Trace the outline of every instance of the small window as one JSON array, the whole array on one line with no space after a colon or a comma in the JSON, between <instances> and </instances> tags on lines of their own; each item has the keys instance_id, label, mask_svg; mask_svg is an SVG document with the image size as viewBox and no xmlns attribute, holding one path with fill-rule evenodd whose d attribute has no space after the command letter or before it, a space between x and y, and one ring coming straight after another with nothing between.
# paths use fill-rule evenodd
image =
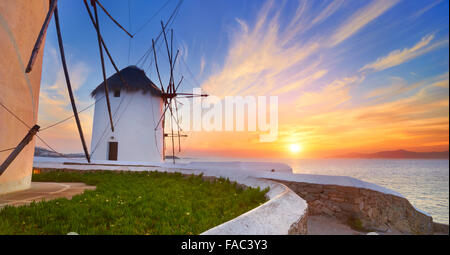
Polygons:
<instances>
[{"instance_id":1,"label":"small window","mask_svg":"<svg viewBox=\"0 0 450 255\"><path fill-rule=\"evenodd\" d=\"M115 90L114 93L114 97L120 97L120 90Z\"/></svg>"}]
</instances>

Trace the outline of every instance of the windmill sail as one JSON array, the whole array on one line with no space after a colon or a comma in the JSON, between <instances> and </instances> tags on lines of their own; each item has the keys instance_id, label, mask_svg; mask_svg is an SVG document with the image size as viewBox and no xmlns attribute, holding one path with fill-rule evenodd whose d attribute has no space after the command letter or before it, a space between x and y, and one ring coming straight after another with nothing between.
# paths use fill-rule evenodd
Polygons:
<instances>
[{"instance_id":1,"label":"windmill sail","mask_svg":"<svg viewBox=\"0 0 450 255\"><path fill-rule=\"evenodd\" d=\"M155 46L155 40L152 39L152 45L156 70L161 87L161 91L163 92L162 97L164 101L164 109L160 118L155 127L156 130L161 123L163 128L164 138L163 142L165 151L165 139L166 137L171 139L172 149L172 158L174 165L176 160L175 149L175 138L178 138L178 152L181 152L181 137L187 137L187 135L181 133L182 131L179 123L180 119L178 113L178 103L176 99L177 95L182 95L183 97L187 97L208 96L203 94L199 95L187 93L176 93L184 79L183 75L175 87L174 68L180 52L178 49L174 57L173 53L173 28L170 32L170 45L167 37L166 28L161 20L162 35L164 39L169 63L170 76L166 88L161 78ZM170 115L170 133L165 133L165 120L167 111ZM164 158L166 157L164 152L163 154Z\"/></svg>"}]
</instances>

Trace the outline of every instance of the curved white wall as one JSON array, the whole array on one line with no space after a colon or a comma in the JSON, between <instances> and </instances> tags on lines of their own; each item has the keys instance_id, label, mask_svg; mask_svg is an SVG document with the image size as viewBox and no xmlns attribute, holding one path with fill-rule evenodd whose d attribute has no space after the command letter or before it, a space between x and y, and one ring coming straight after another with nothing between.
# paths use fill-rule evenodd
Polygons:
<instances>
[{"instance_id":1,"label":"curved white wall","mask_svg":"<svg viewBox=\"0 0 450 255\"><path fill-rule=\"evenodd\" d=\"M142 91L127 92L123 88L119 97L114 97L114 92L110 91L110 96L111 107L115 132L111 132L109 117L107 109L106 98L102 98L99 102L98 99L104 96L104 92L100 92L96 94L95 98L97 102L95 106L92 136L91 146L92 160L108 160L108 142L118 142L118 161L151 162L159 163L163 161L163 132L161 123L156 131L155 128L162 113L163 103L162 99L148 92L144 94Z\"/></svg>"}]
</instances>

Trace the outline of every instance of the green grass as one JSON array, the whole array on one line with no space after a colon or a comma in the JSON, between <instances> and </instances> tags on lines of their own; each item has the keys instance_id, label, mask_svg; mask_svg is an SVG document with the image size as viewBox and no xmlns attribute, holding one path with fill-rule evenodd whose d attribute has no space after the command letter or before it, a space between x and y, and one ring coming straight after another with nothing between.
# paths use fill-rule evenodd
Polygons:
<instances>
[{"instance_id":1,"label":"green grass","mask_svg":"<svg viewBox=\"0 0 450 255\"><path fill-rule=\"evenodd\" d=\"M185 176L179 173L139 172L118 173L105 171L91 173L69 172L50 172L33 175L33 181L80 182L97 186L96 190L86 191L82 194L75 196L70 200L63 198L48 201L34 202L29 205L18 207L9 206L0 211L0 234L66 234L71 231L81 234L136 234L140 235L149 234L198 234L233 218L256 207L265 201L265 194L267 190L248 188L244 189L237 184L224 179L218 179L211 182L203 180L201 176Z\"/></svg>"}]
</instances>

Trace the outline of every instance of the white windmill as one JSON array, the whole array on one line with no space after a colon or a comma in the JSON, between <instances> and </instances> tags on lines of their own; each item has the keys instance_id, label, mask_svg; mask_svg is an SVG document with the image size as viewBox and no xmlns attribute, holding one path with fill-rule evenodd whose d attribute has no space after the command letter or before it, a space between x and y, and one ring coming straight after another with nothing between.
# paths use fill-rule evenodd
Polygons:
<instances>
[{"instance_id":1,"label":"white windmill","mask_svg":"<svg viewBox=\"0 0 450 255\"><path fill-rule=\"evenodd\" d=\"M161 126L156 129L153 128L160 117L164 106L163 95L162 91L147 77L144 71L135 66L128 66L107 79L111 110L113 114L114 127L114 131L110 128L110 124L107 106L104 102L95 104L91 146L91 159L96 160L111 160L141 162L163 162L163 129ZM103 82L92 91L91 95L98 102L105 97L104 82Z\"/></svg>"},{"instance_id":2,"label":"white windmill","mask_svg":"<svg viewBox=\"0 0 450 255\"><path fill-rule=\"evenodd\" d=\"M167 51L170 68L170 76L168 84L164 86L160 74L155 48L155 43L152 39L153 52L160 89L147 77L144 71L135 66L130 66L115 74L106 80L108 90L105 89L105 82L101 83L91 94L97 102L105 96L105 91L109 93L111 114L109 115L108 104L96 104L94 115L91 148L91 159L96 160L112 160L142 162L163 162L166 157L165 152L165 138L171 138L172 158L175 164L175 138L178 138L178 151L181 151L180 137L186 136L181 133L176 98L178 96L189 97L208 96L204 94L177 93L183 78L175 85L173 71L180 51L173 55L173 29L171 33L170 47L168 42L164 24L161 22L163 36ZM165 133L166 115L170 115L170 132ZM112 129L110 123L114 123Z\"/></svg>"}]
</instances>

